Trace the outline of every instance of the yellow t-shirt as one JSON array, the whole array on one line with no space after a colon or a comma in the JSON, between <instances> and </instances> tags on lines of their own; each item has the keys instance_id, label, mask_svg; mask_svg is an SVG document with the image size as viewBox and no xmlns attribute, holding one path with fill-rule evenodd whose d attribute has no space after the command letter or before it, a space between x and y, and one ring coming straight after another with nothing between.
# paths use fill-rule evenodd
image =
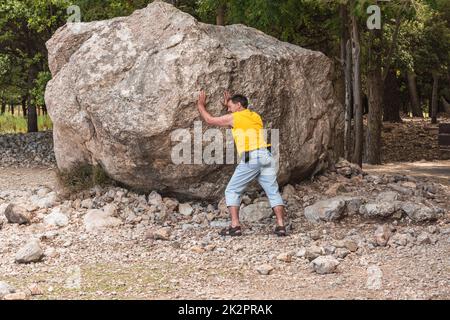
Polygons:
<instances>
[{"instance_id":1,"label":"yellow t-shirt","mask_svg":"<svg viewBox=\"0 0 450 320\"><path fill-rule=\"evenodd\" d=\"M249 151L261 148L271 146L267 144L264 138L263 125L262 119L258 113L245 109L245 110L232 113L233 120L233 124L232 133L239 156L245 151Z\"/></svg>"}]
</instances>

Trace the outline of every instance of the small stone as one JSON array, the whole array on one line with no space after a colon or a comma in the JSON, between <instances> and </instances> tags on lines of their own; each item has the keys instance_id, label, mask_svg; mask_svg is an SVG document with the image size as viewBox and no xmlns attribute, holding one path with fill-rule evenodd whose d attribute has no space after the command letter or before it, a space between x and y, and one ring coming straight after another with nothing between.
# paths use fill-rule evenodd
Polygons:
<instances>
[{"instance_id":1,"label":"small stone","mask_svg":"<svg viewBox=\"0 0 450 320\"><path fill-rule=\"evenodd\" d=\"M372 265L367 268L367 276L368 274L366 285L369 290L380 290L382 286L382 278L383 274L381 270L378 266L374 265Z\"/></svg>"},{"instance_id":2,"label":"small stone","mask_svg":"<svg viewBox=\"0 0 450 320\"><path fill-rule=\"evenodd\" d=\"M26 300L27 296L26 293L22 292L18 292L14 293L8 294L3 297L4 300Z\"/></svg>"},{"instance_id":3,"label":"small stone","mask_svg":"<svg viewBox=\"0 0 450 320\"><path fill-rule=\"evenodd\" d=\"M59 232L55 230L51 230L44 233L39 236L40 240L47 240L54 239L59 236Z\"/></svg>"},{"instance_id":4,"label":"small stone","mask_svg":"<svg viewBox=\"0 0 450 320\"><path fill-rule=\"evenodd\" d=\"M277 256L277 260L282 261L288 263L292 262L292 254L287 252L283 252L285 253L282 253Z\"/></svg>"},{"instance_id":5,"label":"small stone","mask_svg":"<svg viewBox=\"0 0 450 320\"><path fill-rule=\"evenodd\" d=\"M210 226L213 228L225 228L229 226L231 222L227 221L220 220L210 221Z\"/></svg>"},{"instance_id":6,"label":"small stone","mask_svg":"<svg viewBox=\"0 0 450 320\"><path fill-rule=\"evenodd\" d=\"M84 217L83 221L86 231L90 232L110 227L117 226L122 224L122 220L113 216L118 208L113 204L108 204L102 209L89 209Z\"/></svg>"},{"instance_id":7,"label":"small stone","mask_svg":"<svg viewBox=\"0 0 450 320\"><path fill-rule=\"evenodd\" d=\"M15 257L15 261L18 263L28 263L37 262L41 261L44 256L44 254L39 242L40 241L34 240L33 240L29 242L23 247L18 251Z\"/></svg>"},{"instance_id":8,"label":"small stone","mask_svg":"<svg viewBox=\"0 0 450 320\"><path fill-rule=\"evenodd\" d=\"M397 191L402 194L410 196L414 194L414 191L409 188L405 187L401 187L403 186L393 183L389 183L388 186L394 190Z\"/></svg>"},{"instance_id":9,"label":"small stone","mask_svg":"<svg viewBox=\"0 0 450 320\"><path fill-rule=\"evenodd\" d=\"M386 225L382 225L384 226L379 226L374 233L375 241L379 246L386 246L392 234L389 227Z\"/></svg>"},{"instance_id":10,"label":"small stone","mask_svg":"<svg viewBox=\"0 0 450 320\"><path fill-rule=\"evenodd\" d=\"M274 267L268 264L264 264L256 267L256 270L259 274L264 275L270 275L274 269Z\"/></svg>"},{"instance_id":11,"label":"small stone","mask_svg":"<svg viewBox=\"0 0 450 320\"><path fill-rule=\"evenodd\" d=\"M431 244L432 242L428 233L424 232L421 232L417 237L417 243L421 245L426 244Z\"/></svg>"},{"instance_id":12,"label":"small stone","mask_svg":"<svg viewBox=\"0 0 450 320\"><path fill-rule=\"evenodd\" d=\"M1 281L0 282L0 299L4 296L15 292L15 288L8 284L8 283Z\"/></svg>"},{"instance_id":13,"label":"small stone","mask_svg":"<svg viewBox=\"0 0 450 320\"><path fill-rule=\"evenodd\" d=\"M335 196L339 193L343 193L348 191L346 190L345 186L342 183L338 182L332 185L326 190L324 194L328 196Z\"/></svg>"},{"instance_id":14,"label":"small stone","mask_svg":"<svg viewBox=\"0 0 450 320\"><path fill-rule=\"evenodd\" d=\"M342 167L340 168L339 168L335 171L339 174L346 177L351 177L352 173L352 169L349 167Z\"/></svg>"},{"instance_id":15,"label":"small stone","mask_svg":"<svg viewBox=\"0 0 450 320\"><path fill-rule=\"evenodd\" d=\"M324 249L321 247L313 245L314 246L311 246L306 249L305 258L306 258L310 261L311 261L324 254Z\"/></svg>"},{"instance_id":16,"label":"small stone","mask_svg":"<svg viewBox=\"0 0 450 320\"><path fill-rule=\"evenodd\" d=\"M252 203L252 199L246 194L243 196L242 197L242 203L245 203L243 204L248 205Z\"/></svg>"},{"instance_id":17,"label":"small stone","mask_svg":"<svg viewBox=\"0 0 450 320\"><path fill-rule=\"evenodd\" d=\"M37 284L33 284L28 287L28 288L32 296L43 295L43 291Z\"/></svg>"},{"instance_id":18,"label":"small stone","mask_svg":"<svg viewBox=\"0 0 450 320\"><path fill-rule=\"evenodd\" d=\"M405 246L409 243L410 243L414 240L412 236L409 234L395 234L390 238L389 243L390 244L394 244L400 246Z\"/></svg>"},{"instance_id":19,"label":"small stone","mask_svg":"<svg viewBox=\"0 0 450 320\"><path fill-rule=\"evenodd\" d=\"M210 245L206 245L204 249L209 252L214 251L216 247L216 245L212 244L208 244Z\"/></svg>"},{"instance_id":20,"label":"small stone","mask_svg":"<svg viewBox=\"0 0 450 320\"><path fill-rule=\"evenodd\" d=\"M169 227L164 227L156 230L149 230L146 235L146 239L161 240L170 240L171 232L171 228Z\"/></svg>"},{"instance_id":21,"label":"small stone","mask_svg":"<svg viewBox=\"0 0 450 320\"><path fill-rule=\"evenodd\" d=\"M324 248L324 254L327 255L331 255L335 253L336 249L337 248L331 245L326 245L322 248Z\"/></svg>"},{"instance_id":22,"label":"small stone","mask_svg":"<svg viewBox=\"0 0 450 320\"><path fill-rule=\"evenodd\" d=\"M42 188L38 190L36 194L40 197L43 197L49 193L51 191L47 188Z\"/></svg>"},{"instance_id":23,"label":"small stone","mask_svg":"<svg viewBox=\"0 0 450 320\"><path fill-rule=\"evenodd\" d=\"M82 200L80 206L83 208L89 209L93 208L93 200L91 198L87 198L87 199Z\"/></svg>"},{"instance_id":24,"label":"small stone","mask_svg":"<svg viewBox=\"0 0 450 320\"><path fill-rule=\"evenodd\" d=\"M416 189L417 187L416 183L415 183L411 181L405 181L407 182L403 182L402 181L401 186L408 188Z\"/></svg>"},{"instance_id":25,"label":"small stone","mask_svg":"<svg viewBox=\"0 0 450 320\"><path fill-rule=\"evenodd\" d=\"M315 223L319 223L321 221L335 221L340 219L344 215L345 211L345 202L341 197L337 197L323 200L317 202L310 206L307 206L304 210L304 214L306 218L309 222Z\"/></svg>"},{"instance_id":26,"label":"small stone","mask_svg":"<svg viewBox=\"0 0 450 320\"><path fill-rule=\"evenodd\" d=\"M50 258L54 258L58 256L59 255L55 248L49 247L51 248L47 248L44 252L44 255Z\"/></svg>"},{"instance_id":27,"label":"small stone","mask_svg":"<svg viewBox=\"0 0 450 320\"><path fill-rule=\"evenodd\" d=\"M160 207L163 201L163 200L160 194L155 191L153 191L149 194L148 199L148 203L149 205L153 205L159 207Z\"/></svg>"},{"instance_id":28,"label":"small stone","mask_svg":"<svg viewBox=\"0 0 450 320\"><path fill-rule=\"evenodd\" d=\"M400 209L400 201L395 201L393 202L373 202L364 204L360 206L359 211L360 214L368 218L385 218L391 216Z\"/></svg>"},{"instance_id":29,"label":"small stone","mask_svg":"<svg viewBox=\"0 0 450 320\"><path fill-rule=\"evenodd\" d=\"M64 227L64 226L68 225L69 221L68 217L63 213L61 211L59 207L52 209L51 213L44 218L44 222L47 226L51 226Z\"/></svg>"},{"instance_id":30,"label":"small stone","mask_svg":"<svg viewBox=\"0 0 450 320\"><path fill-rule=\"evenodd\" d=\"M349 251L353 252L356 252L358 249L358 244L354 241L350 239L346 239L345 241L344 239L345 249L346 247Z\"/></svg>"},{"instance_id":31,"label":"small stone","mask_svg":"<svg viewBox=\"0 0 450 320\"><path fill-rule=\"evenodd\" d=\"M296 253L296 256L301 258L305 257L306 252L306 248L305 247L301 247L301 249L300 247Z\"/></svg>"},{"instance_id":32,"label":"small stone","mask_svg":"<svg viewBox=\"0 0 450 320\"><path fill-rule=\"evenodd\" d=\"M316 273L321 274L327 274L335 272L336 269L339 264L339 261L329 254L328 256L322 256L318 257L311 262L313 268Z\"/></svg>"},{"instance_id":33,"label":"small stone","mask_svg":"<svg viewBox=\"0 0 450 320\"><path fill-rule=\"evenodd\" d=\"M223 198L219 201L218 206L218 208L219 212L223 215L228 214L228 208L226 204L226 200L227 199Z\"/></svg>"},{"instance_id":34,"label":"small stone","mask_svg":"<svg viewBox=\"0 0 450 320\"><path fill-rule=\"evenodd\" d=\"M344 259L349 253L350 255L350 251L348 249L344 248L338 248L337 250L336 248L335 256L338 258Z\"/></svg>"},{"instance_id":35,"label":"small stone","mask_svg":"<svg viewBox=\"0 0 450 320\"><path fill-rule=\"evenodd\" d=\"M310 235L311 239L315 241L320 239L322 235L321 234L318 230L314 230L310 232Z\"/></svg>"},{"instance_id":36,"label":"small stone","mask_svg":"<svg viewBox=\"0 0 450 320\"><path fill-rule=\"evenodd\" d=\"M37 195L32 196L30 199L33 204L40 208L49 208L53 207L56 203L58 198L57 193L53 191L45 195L45 197L41 197Z\"/></svg>"},{"instance_id":37,"label":"small stone","mask_svg":"<svg viewBox=\"0 0 450 320\"><path fill-rule=\"evenodd\" d=\"M436 220L438 216L438 211L433 208L428 207L425 205L420 203L418 204L409 201L402 203L401 209L407 214L409 218L415 222L421 222L425 221Z\"/></svg>"},{"instance_id":38,"label":"small stone","mask_svg":"<svg viewBox=\"0 0 450 320\"><path fill-rule=\"evenodd\" d=\"M30 223L30 216L28 212L24 207L17 205L13 204L9 204L6 208L4 212L5 217L6 217L8 222L10 223L17 224L26 224Z\"/></svg>"},{"instance_id":39,"label":"small stone","mask_svg":"<svg viewBox=\"0 0 450 320\"><path fill-rule=\"evenodd\" d=\"M192 252L200 254L205 252L205 249L203 247L199 246L194 246L189 249L192 251Z\"/></svg>"},{"instance_id":40,"label":"small stone","mask_svg":"<svg viewBox=\"0 0 450 320\"><path fill-rule=\"evenodd\" d=\"M178 207L178 212L183 215L186 216L191 216L193 214L193 210L192 206L188 203L180 203Z\"/></svg>"},{"instance_id":41,"label":"small stone","mask_svg":"<svg viewBox=\"0 0 450 320\"><path fill-rule=\"evenodd\" d=\"M434 234L439 233L439 232L438 228L434 225L429 225L427 229L430 234Z\"/></svg>"},{"instance_id":42,"label":"small stone","mask_svg":"<svg viewBox=\"0 0 450 320\"><path fill-rule=\"evenodd\" d=\"M257 202L244 207L241 211L240 215L243 222L248 222L252 223L255 222L259 222L272 216L272 209L267 201L259 201Z\"/></svg>"},{"instance_id":43,"label":"small stone","mask_svg":"<svg viewBox=\"0 0 450 320\"><path fill-rule=\"evenodd\" d=\"M399 195L397 192L393 191L386 191L378 194L378 195L376 198L376 202L393 202L399 199Z\"/></svg>"},{"instance_id":44,"label":"small stone","mask_svg":"<svg viewBox=\"0 0 450 320\"><path fill-rule=\"evenodd\" d=\"M163 198L163 201L166 208L167 213L170 214L176 211L178 207L179 203L178 200L171 198Z\"/></svg>"}]
</instances>

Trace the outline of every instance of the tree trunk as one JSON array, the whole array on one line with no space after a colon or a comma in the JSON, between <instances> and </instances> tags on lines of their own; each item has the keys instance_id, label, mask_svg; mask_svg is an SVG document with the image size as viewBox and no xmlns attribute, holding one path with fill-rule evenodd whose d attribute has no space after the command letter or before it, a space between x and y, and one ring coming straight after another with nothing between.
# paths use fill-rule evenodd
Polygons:
<instances>
[{"instance_id":1,"label":"tree trunk","mask_svg":"<svg viewBox=\"0 0 450 320\"><path fill-rule=\"evenodd\" d=\"M36 109L36 105L31 103L31 94L30 94L32 87L33 82L36 78L38 71L36 68L37 67L33 65L28 69L27 93L26 97L28 98L26 99L27 105L27 116L28 132L38 132L38 125Z\"/></svg>"},{"instance_id":2,"label":"tree trunk","mask_svg":"<svg viewBox=\"0 0 450 320\"><path fill-rule=\"evenodd\" d=\"M21 104L23 113L23 117L26 117L27 115L27 98L25 95L23 98L22 96Z\"/></svg>"},{"instance_id":3,"label":"tree trunk","mask_svg":"<svg viewBox=\"0 0 450 320\"><path fill-rule=\"evenodd\" d=\"M0 115L5 113L6 111L6 99L3 97L2 96L1 103Z\"/></svg>"},{"instance_id":4,"label":"tree trunk","mask_svg":"<svg viewBox=\"0 0 450 320\"><path fill-rule=\"evenodd\" d=\"M432 97L431 110L431 123L435 124L437 122L438 100L438 93L439 79L439 75L437 71L433 71L432 73L433 81Z\"/></svg>"},{"instance_id":5,"label":"tree trunk","mask_svg":"<svg viewBox=\"0 0 450 320\"><path fill-rule=\"evenodd\" d=\"M369 103L368 96L364 93L362 93L362 113L363 115L368 114L369 110Z\"/></svg>"},{"instance_id":6,"label":"tree trunk","mask_svg":"<svg viewBox=\"0 0 450 320\"><path fill-rule=\"evenodd\" d=\"M13 101L10 105L11 116L12 115L14 115L14 103Z\"/></svg>"},{"instance_id":7,"label":"tree trunk","mask_svg":"<svg viewBox=\"0 0 450 320\"><path fill-rule=\"evenodd\" d=\"M225 24L225 22L226 6L224 3L220 3L217 8L216 15L216 24L222 26L226 25Z\"/></svg>"},{"instance_id":8,"label":"tree trunk","mask_svg":"<svg viewBox=\"0 0 450 320\"><path fill-rule=\"evenodd\" d=\"M381 140L382 118L383 105L382 96L382 82L381 69L377 71L375 70L369 73L367 78L369 109L367 123L368 129L366 133L366 144L367 162L371 164L381 164Z\"/></svg>"},{"instance_id":9,"label":"tree trunk","mask_svg":"<svg viewBox=\"0 0 450 320\"><path fill-rule=\"evenodd\" d=\"M45 103L42 107L42 108L43 113L41 114L46 115L47 113L47 109Z\"/></svg>"},{"instance_id":10,"label":"tree trunk","mask_svg":"<svg viewBox=\"0 0 450 320\"><path fill-rule=\"evenodd\" d=\"M423 114L421 109L420 104L417 88L416 79L416 75L413 71L409 70L407 71L408 87L410 98L411 106L413 117L419 117L423 118Z\"/></svg>"},{"instance_id":11,"label":"tree trunk","mask_svg":"<svg viewBox=\"0 0 450 320\"><path fill-rule=\"evenodd\" d=\"M353 72L353 98L355 117L355 129L354 144L352 162L362 166L363 135L363 122L362 111L361 88L360 51L360 48L358 22L356 17L353 13L352 18L352 52L353 64L352 68Z\"/></svg>"},{"instance_id":12,"label":"tree trunk","mask_svg":"<svg viewBox=\"0 0 450 320\"><path fill-rule=\"evenodd\" d=\"M366 158L368 163L373 164L381 164L381 135L382 123L383 101L383 92L382 63L381 59L382 53L382 29L375 29L371 31L369 46L369 68L367 77L368 97L368 113L367 124L368 128L366 134Z\"/></svg>"},{"instance_id":13,"label":"tree trunk","mask_svg":"<svg viewBox=\"0 0 450 320\"><path fill-rule=\"evenodd\" d=\"M28 121L27 120L28 126L28 132L38 132L37 116L36 111L36 107L35 105L31 103L31 98L32 97L28 96L27 103L27 107L28 107L27 111Z\"/></svg>"},{"instance_id":14,"label":"tree trunk","mask_svg":"<svg viewBox=\"0 0 450 320\"><path fill-rule=\"evenodd\" d=\"M401 101L400 96L400 92L398 80L394 71L389 71L384 84L384 92L383 103L384 107L383 114L383 121L396 122L401 122L400 111Z\"/></svg>"},{"instance_id":15,"label":"tree trunk","mask_svg":"<svg viewBox=\"0 0 450 320\"><path fill-rule=\"evenodd\" d=\"M341 29L341 44L340 42L341 53L340 57L343 70L344 74L345 88L345 113L344 136L344 155L345 159L350 160L351 144L351 135L352 131L351 127L352 115L352 98L351 100L352 92L351 67L351 44L349 39L348 20L348 10L346 4L341 4L340 7Z\"/></svg>"}]
</instances>

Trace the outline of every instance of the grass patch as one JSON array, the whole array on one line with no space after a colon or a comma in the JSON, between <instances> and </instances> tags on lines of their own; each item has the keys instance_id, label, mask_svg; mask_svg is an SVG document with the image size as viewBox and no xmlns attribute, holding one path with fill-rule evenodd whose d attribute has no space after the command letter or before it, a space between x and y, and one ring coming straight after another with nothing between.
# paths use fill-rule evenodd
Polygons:
<instances>
[{"instance_id":1,"label":"grass patch","mask_svg":"<svg viewBox=\"0 0 450 320\"><path fill-rule=\"evenodd\" d=\"M27 122L27 118L22 116L16 116L6 112L0 115L0 133L25 133L28 131ZM41 115L37 117L38 123L38 131L42 131L51 130L53 126L51 119L48 114L44 115Z\"/></svg>"},{"instance_id":2,"label":"grass patch","mask_svg":"<svg viewBox=\"0 0 450 320\"><path fill-rule=\"evenodd\" d=\"M59 182L69 193L75 193L83 191L91 188L96 185L103 186L111 185L115 186L117 185L116 181L109 177L107 173L101 165L94 165L83 163L77 165L70 169L56 170L56 175Z\"/></svg>"}]
</instances>

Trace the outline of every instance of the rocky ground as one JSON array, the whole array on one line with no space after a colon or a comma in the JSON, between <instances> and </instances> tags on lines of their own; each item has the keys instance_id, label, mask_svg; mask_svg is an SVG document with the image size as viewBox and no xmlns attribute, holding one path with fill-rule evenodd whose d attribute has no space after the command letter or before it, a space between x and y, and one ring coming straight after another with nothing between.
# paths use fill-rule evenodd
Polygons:
<instances>
[{"instance_id":1,"label":"rocky ground","mask_svg":"<svg viewBox=\"0 0 450 320\"><path fill-rule=\"evenodd\" d=\"M283 187L283 197L288 205L290 237L278 238L271 233L275 222L263 194L249 193L244 198L241 212L244 225L244 236L239 238L220 237L216 231L229 224L223 201L217 204L191 202L179 203L176 199L163 197L155 192L139 195L118 187L97 187L65 198L57 182L53 165L37 167L30 161L30 168L22 167L28 162L25 158L19 163L3 156L0 171L0 296L4 299L160 299L168 298L230 299L301 299L450 299L450 185L447 180L429 175L377 170L381 167L363 169L341 160L334 168L310 181Z\"/></svg>"},{"instance_id":2,"label":"rocky ground","mask_svg":"<svg viewBox=\"0 0 450 320\"><path fill-rule=\"evenodd\" d=\"M46 131L42 132L33 133L3 134L5 133L0 134L0 168L49 168L56 168L56 162L53 150L53 135L52 131Z\"/></svg>"}]
</instances>

